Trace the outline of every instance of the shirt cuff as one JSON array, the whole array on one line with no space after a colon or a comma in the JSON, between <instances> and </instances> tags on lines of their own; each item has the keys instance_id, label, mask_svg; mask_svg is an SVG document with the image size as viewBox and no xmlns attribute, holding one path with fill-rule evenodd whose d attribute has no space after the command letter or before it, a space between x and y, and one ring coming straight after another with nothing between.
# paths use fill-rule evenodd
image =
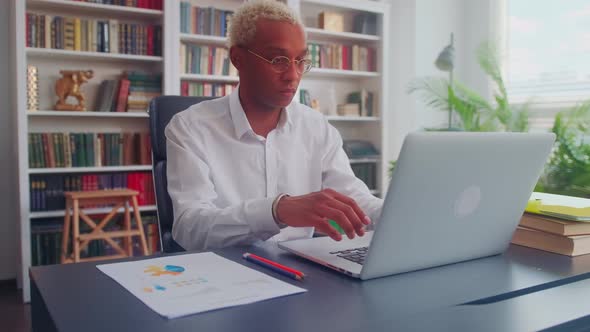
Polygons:
<instances>
[{"instance_id":1,"label":"shirt cuff","mask_svg":"<svg viewBox=\"0 0 590 332\"><path fill-rule=\"evenodd\" d=\"M279 233L280 229L272 215L272 206L275 196L270 198L258 199L247 202L245 207L246 217L254 233L264 240L265 240Z\"/></svg>"}]
</instances>

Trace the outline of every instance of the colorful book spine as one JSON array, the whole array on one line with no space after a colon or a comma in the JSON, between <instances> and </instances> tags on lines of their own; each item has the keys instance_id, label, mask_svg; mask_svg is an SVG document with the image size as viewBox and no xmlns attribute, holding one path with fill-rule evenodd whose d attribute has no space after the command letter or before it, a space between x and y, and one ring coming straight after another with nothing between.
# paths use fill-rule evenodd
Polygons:
<instances>
[{"instance_id":1,"label":"colorful book spine","mask_svg":"<svg viewBox=\"0 0 590 332\"><path fill-rule=\"evenodd\" d=\"M27 111L35 111L39 109L39 77L38 68L32 65L28 65L27 68Z\"/></svg>"}]
</instances>

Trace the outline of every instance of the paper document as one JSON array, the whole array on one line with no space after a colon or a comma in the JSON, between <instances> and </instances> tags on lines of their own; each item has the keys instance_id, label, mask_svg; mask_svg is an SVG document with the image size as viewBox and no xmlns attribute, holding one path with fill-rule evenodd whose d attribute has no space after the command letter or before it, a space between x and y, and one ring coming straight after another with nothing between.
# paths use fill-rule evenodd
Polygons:
<instances>
[{"instance_id":1,"label":"paper document","mask_svg":"<svg viewBox=\"0 0 590 332\"><path fill-rule=\"evenodd\" d=\"M229 260L210 252L206 252L111 264L98 265L97 268L120 284L158 314L168 318L174 318L206 311L245 304L288 295L306 292L306 290L289 284Z\"/></svg>"}]
</instances>

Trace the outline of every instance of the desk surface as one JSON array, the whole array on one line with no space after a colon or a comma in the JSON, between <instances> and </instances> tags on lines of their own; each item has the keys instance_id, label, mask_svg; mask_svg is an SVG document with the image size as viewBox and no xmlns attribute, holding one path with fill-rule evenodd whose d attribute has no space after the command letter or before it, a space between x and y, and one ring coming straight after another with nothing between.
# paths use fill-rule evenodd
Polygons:
<instances>
[{"instance_id":1,"label":"desk surface","mask_svg":"<svg viewBox=\"0 0 590 332\"><path fill-rule=\"evenodd\" d=\"M395 325L410 327L421 312L431 312L432 316L449 314L459 320L462 313L451 312L458 305L466 303L486 303L510 298L546 288L590 277L590 255L571 258L513 245L504 254L476 260L366 281L360 281L337 273L280 250L273 243L260 246L231 248L215 251L222 256L298 286L308 289L307 293L170 320L160 317L114 281L95 268L96 262L38 267L32 268L30 272L33 292L33 314L38 306L46 307L53 322L59 331L200 331L253 331L270 330L293 331L389 331ZM307 274L303 282L294 281L242 260L241 255L247 251L265 256L300 270ZM548 327L562 323L567 316L555 316L553 320L547 319L543 326ZM486 308L490 306L477 305L468 307Z\"/></svg>"}]
</instances>

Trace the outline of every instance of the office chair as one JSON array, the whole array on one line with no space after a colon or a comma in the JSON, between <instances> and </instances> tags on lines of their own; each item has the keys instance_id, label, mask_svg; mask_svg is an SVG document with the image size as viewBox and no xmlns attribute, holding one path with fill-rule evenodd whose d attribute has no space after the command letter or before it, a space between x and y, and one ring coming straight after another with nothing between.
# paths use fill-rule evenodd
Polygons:
<instances>
[{"instance_id":1,"label":"office chair","mask_svg":"<svg viewBox=\"0 0 590 332\"><path fill-rule=\"evenodd\" d=\"M183 251L185 250L173 239L171 234L173 222L173 206L167 188L167 164L166 145L165 128L173 116L189 107L202 101L213 99L214 97L197 97L175 96L160 96L151 100L149 107L149 124L152 149L153 178L155 191L160 239L162 251L167 253Z\"/></svg>"}]
</instances>

